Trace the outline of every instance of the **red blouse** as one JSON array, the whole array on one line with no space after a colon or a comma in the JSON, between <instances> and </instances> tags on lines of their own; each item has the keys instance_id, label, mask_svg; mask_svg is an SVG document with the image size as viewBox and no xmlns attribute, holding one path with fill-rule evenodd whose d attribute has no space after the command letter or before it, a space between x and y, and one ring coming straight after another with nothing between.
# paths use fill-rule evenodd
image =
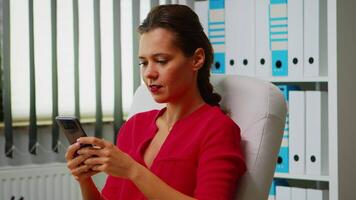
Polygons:
<instances>
[{"instance_id":1,"label":"red blouse","mask_svg":"<svg viewBox=\"0 0 356 200\"><path fill-rule=\"evenodd\" d=\"M163 144L152 164L150 170L170 186L183 193L201 200L229 200L233 198L236 188L237 179L245 172L246 168L241 150L240 139L240 129L235 123L218 108L205 104L188 116L177 121ZM124 124L120 130L117 142L118 148L125 152L142 165L147 167L143 159L144 152L157 132L156 119L165 112L165 108L160 111L156 110L140 113L132 117ZM108 176L106 183L102 191L103 196L107 199L114 200L141 200L146 199L137 187L131 181L111 176Z\"/></svg>"}]
</instances>

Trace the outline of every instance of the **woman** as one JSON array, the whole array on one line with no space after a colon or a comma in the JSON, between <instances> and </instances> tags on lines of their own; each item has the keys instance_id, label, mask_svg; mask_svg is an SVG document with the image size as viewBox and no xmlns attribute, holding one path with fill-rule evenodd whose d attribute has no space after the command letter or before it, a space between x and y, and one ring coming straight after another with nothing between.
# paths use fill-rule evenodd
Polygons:
<instances>
[{"instance_id":1,"label":"woman","mask_svg":"<svg viewBox=\"0 0 356 200\"><path fill-rule=\"evenodd\" d=\"M68 167L73 175L79 181L84 199L120 199L124 200L139 199L188 199L232 199L236 188L236 182L246 169L240 147L240 128L219 109L220 96L214 93L209 80L210 67L213 60L211 44L204 33L197 16L189 7L181 5L163 5L153 9L138 29L141 35L139 47L139 57L142 76L155 101L167 104L166 108L137 114L129 119L121 128L116 146L107 141L92 137L80 138L76 144L70 146L66 155ZM107 181L101 194L90 177L100 171L108 174ZM83 148L79 150L81 144L93 144L98 148ZM74 153L78 150L79 156L73 158Z\"/></svg>"}]
</instances>

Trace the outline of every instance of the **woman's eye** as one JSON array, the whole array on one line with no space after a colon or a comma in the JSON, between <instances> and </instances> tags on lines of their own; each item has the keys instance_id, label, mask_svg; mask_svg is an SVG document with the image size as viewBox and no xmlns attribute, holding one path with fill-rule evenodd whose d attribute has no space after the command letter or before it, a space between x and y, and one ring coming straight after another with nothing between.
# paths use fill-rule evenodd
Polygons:
<instances>
[{"instance_id":1,"label":"woman's eye","mask_svg":"<svg viewBox=\"0 0 356 200\"><path fill-rule=\"evenodd\" d=\"M157 60L158 63L163 64L165 64L169 61L165 60Z\"/></svg>"},{"instance_id":2,"label":"woman's eye","mask_svg":"<svg viewBox=\"0 0 356 200\"><path fill-rule=\"evenodd\" d=\"M140 67L145 67L147 64L147 62L144 62L140 61L139 64Z\"/></svg>"}]
</instances>

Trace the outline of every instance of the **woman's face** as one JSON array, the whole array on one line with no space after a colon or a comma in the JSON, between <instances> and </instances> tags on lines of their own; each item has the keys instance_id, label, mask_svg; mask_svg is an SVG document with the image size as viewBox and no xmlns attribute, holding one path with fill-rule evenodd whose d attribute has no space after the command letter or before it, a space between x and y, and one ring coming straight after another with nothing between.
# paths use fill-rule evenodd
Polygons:
<instances>
[{"instance_id":1,"label":"woman's face","mask_svg":"<svg viewBox=\"0 0 356 200\"><path fill-rule=\"evenodd\" d=\"M139 57L142 77L156 102L160 103L177 102L191 89L196 87L197 82L196 81L198 69L195 61L194 60L194 56L190 57L186 57L178 47L174 45L174 35L171 31L161 28L156 28L141 35L139 49Z\"/></svg>"}]
</instances>

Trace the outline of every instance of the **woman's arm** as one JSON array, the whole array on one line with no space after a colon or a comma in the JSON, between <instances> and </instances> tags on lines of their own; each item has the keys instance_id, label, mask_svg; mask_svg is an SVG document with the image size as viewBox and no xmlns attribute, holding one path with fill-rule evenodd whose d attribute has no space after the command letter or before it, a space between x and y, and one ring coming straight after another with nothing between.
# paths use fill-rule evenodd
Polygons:
<instances>
[{"instance_id":1,"label":"woman's arm","mask_svg":"<svg viewBox=\"0 0 356 200\"><path fill-rule=\"evenodd\" d=\"M123 178L131 180L144 195L147 199L173 200L177 199L182 200L193 200L194 198L188 196L178 191L171 187L154 174L148 169L143 166L137 162L125 153L119 150L116 146L109 142L93 137L86 137L78 139L78 142L85 144L92 144L101 148L99 149L92 149L88 148L82 149L78 151L79 154L91 157L84 161L85 165L89 167L94 171L100 172L104 172L109 175ZM89 185L85 187L90 188Z\"/></svg>"},{"instance_id":2,"label":"woman's arm","mask_svg":"<svg viewBox=\"0 0 356 200\"><path fill-rule=\"evenodd\" d=\"M91 177L86 180L81 181L80 184L81 191L83 200L104 200L104 199L101 195Z\"/></svg>"}]
</instances>

